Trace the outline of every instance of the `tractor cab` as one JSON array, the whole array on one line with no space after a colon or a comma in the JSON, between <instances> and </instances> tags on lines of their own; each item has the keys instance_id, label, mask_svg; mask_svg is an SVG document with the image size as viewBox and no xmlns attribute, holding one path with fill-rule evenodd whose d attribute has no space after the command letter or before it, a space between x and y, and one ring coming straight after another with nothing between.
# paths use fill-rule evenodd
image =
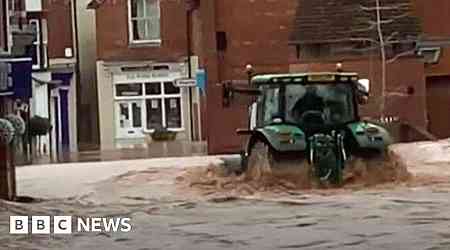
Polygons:
<instances>
[{"instance_id":1,"label":"tractor cab","mask_svg":"<svg viewBox=\"0 0 450 250\"><path fill-rule=\"evenodd\" d=\"M364 96L368 95L364 88L358 82L358 75L354 73L311 73L307 74L265 75L256 76L252 78L251 85L259 90L260 94L256 102L251 107L251 116L254 120L250 122L252 128L280 124L287 124L300 127L307 135L311 135L320 131L336 129L354 121L358 120L358 104L363 104Z\"/></svg>"}]
</instances>

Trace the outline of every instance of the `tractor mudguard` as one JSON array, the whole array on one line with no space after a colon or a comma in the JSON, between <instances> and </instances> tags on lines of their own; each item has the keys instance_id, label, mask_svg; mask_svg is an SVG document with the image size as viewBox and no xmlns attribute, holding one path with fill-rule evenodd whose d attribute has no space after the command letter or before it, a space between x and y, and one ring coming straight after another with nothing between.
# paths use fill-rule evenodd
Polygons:
<instances>
[{"instance_id":1,"label":"tractor mudguard","mask_svg":"<svg viewBox=\"0 0 450 250\"><path fill-rule=\"evenodd\" d=\"M362 122L358 122L352 123L347 125L353 136L361 149L373 149L381 151L385 149L394 142L393 141L389 133L386 129L380 126L367 122L360 121Z\"/></svg>"},{"instance_id":2,"label":"tractor mudguard","mask_svg":"<svg viewBox=\"0 0 450 250\"><path fill-rule=\"evenodd\" d=\"M261 128L254 130L247 146L247 152L249 152L254 143L258 140L262 140L268 144L272 148L277 151L282 152L301 151L305 151L307 147L306 137L303 131L299 128L295 126L287 125L272 125Z\"/></svg>"}]
</instances>

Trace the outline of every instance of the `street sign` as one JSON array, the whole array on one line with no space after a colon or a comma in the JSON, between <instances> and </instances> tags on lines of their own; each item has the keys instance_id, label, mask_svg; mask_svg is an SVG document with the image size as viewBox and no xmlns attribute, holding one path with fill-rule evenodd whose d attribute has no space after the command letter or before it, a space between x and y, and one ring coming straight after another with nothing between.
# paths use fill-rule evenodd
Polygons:
<instances>
[{"instance_id":1,"label":"street sign","mask_svg":"<svg viewBox=\"0 0 450 250\"><path fill-rule=\"evenodd\" d=\"M197 83L195 79L182 78L184 79L177 79L175 82L175 86L178 87L194 87L198 84Z\"/></svg>"}]
</instances>

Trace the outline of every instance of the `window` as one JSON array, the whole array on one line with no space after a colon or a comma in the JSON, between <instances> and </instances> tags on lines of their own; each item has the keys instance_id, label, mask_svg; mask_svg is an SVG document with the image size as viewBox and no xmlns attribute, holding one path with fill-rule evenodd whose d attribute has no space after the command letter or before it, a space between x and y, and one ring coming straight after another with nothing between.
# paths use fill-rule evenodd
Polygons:
<instances>
[{"instance_id":1,"label":"window","mask_svg":"<svg viewBox=\"0 0 450 250\"><path fill-rule=\"evenodd\" d=\"M40 69L48 67L47 48L47 43L48 45L47 38L48 37L47 30L47 25L46 20L42 19L41 20L37 19L32 19L28 22L33 31L33 42L31 47L28 51L29 56L32 58L33 64L33 69Z\"/></svg>"},{"instance_id":2,"label":"window","mask_svg":"<svg viewBox=\"0 0 450 250\"><path fill-rule=\"evenodd\" d=\"M124 84L120 83L115 85L115 98L121 103L129 102L133 104L132 108L133 116L140 118L133 120L133 127L143 127L147 131L165 127L169 129L182 130L183 128L183 123L181 89L175 86L173 81L166 81L162 82L130 83ZM143 116L140 120L141 109ZM139 102L143 105L138 105Z\"/></svg>"},{"instance_id":3,"label":"window","mask_svg":"<svg viewBox=\"0 0 450 250\"><path fill-rule=\"evenodd\" d=\"M120 84L116 85L116 95L120 97L131 96L141 96L142 94L142 84Z\"/></svg>"},{"instance_id":4,"label":"window","mask_svg":"<svg viewBox=\"0 0 450 250\"><path fill-rule=\"evenodd\" d=\"M130 42L135 43L160 43L161 39L160 34L160 5L159 0L129 0L129 24Z\"/></svg>"}]
</instances>

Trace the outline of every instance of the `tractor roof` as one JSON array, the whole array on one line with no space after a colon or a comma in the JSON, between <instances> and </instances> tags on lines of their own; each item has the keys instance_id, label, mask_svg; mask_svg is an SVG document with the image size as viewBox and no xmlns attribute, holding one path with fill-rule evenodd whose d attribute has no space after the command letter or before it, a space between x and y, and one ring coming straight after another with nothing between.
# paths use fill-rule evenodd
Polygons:
<instances>
[{"instance_id":1,"label":"tractor roof","mask_svg":"<svg viewBox=\"0 0 450 250\"><path fill-rule=\"evenodd\" d=\"M350 72L314 72L312 73L301 73L279 74L265 74L257 75L252 78L252 83L258 85L263 84L280 83L287 82L292 83L292 82L296 83L317 82L332 82L341 81L345 78L345 81L356 81L358 78L358 74Z\"/></svg>"}]
</instances>

